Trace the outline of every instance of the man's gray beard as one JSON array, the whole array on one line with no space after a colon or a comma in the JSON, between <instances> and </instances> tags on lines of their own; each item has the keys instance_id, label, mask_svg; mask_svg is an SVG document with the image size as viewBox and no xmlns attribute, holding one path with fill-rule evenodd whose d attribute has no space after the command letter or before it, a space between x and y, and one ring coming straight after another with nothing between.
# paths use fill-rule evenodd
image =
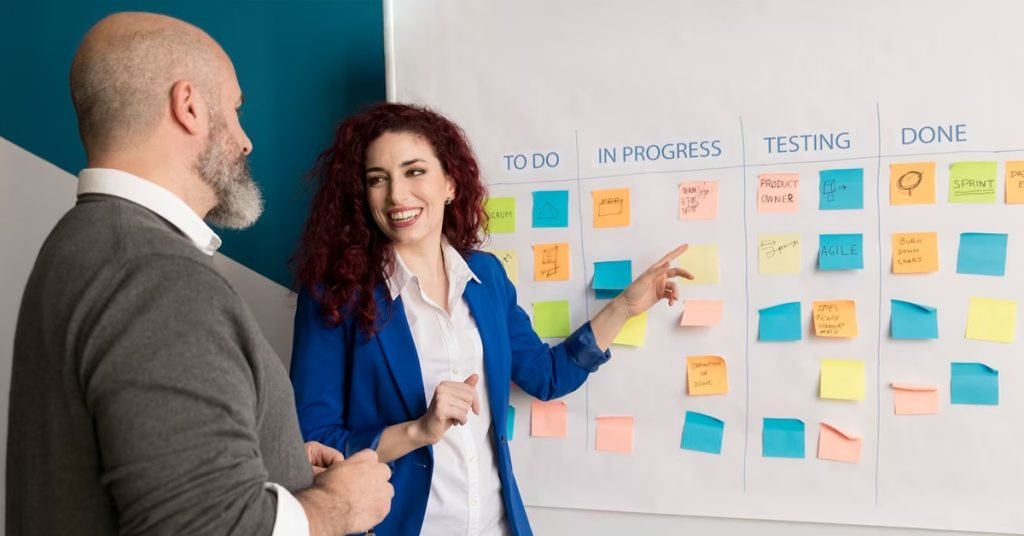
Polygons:
<instances>
[{"instance_id":1,"label":"man's gray beard","mask_svg":"<svg viewBox=\"0 0 1024 536\"><path fill-rule=\"evenodd\" d=\"M205 217L207 221L219 227L231 229L245 229L253 225L263 212L263 200L259 189L252 177L249 163L247 157L229 137L226 123L218 112L212 112L213 119L207 145L197 160L196 166L200 177L214 192L218 201ZM238 157L231 156L239 153Z\"/></svg>"}]
</instances>

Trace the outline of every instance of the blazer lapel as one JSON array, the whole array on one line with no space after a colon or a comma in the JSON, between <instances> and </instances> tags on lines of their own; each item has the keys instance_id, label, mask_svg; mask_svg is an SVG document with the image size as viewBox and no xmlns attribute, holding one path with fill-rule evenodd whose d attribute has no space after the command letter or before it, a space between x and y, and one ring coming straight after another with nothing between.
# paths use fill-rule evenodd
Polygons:
<instances>
[{"instance_id":1,"label":"blazer lapel","mask_svg":"<svg viewBox=\"0 0 1024 536\"><path fill-rule=\"evenodd\" d=\"M495 430L503 430L508 396L509 372L506 371L508 364L501 349L500 338L495 320L500 314L495 311L495 302L487 296L486 289L481 283L470 281L467 285L463 294L478 328L483 349L483 359L487 390L491 407L492 420Z\"/></svg>"},{"instance_id":2,"label":"blazer lapel","mask_svg":"<svg viewBox=\"0 0 1024 536\"><path fill-rule=\"evenodd\" d=\"M400 296L392 304L383 285L377 288L377 302L379 314L383 316L390 311L390 316L384 322L376 336L389 369L411 419L420 418L427 410L421 370L415 345Z\"/></svg>"}]
</instances>

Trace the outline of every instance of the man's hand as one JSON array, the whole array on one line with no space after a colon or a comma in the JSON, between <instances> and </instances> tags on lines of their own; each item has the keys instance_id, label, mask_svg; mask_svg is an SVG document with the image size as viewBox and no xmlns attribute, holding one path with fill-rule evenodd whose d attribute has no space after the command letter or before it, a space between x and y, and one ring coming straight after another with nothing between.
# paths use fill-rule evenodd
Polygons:
<instances>
[{"instance_id":1,"label":"man's hand","mask_svg":"<svg viewBox=\"0 0 1024 536\"><path fill-rule=\"evenodd\" d=\"M344 461L344 457L340 452L335 449L315 441L309 441L305 445L307 456L313 470L314 476L318 475L324 471L334 463Z\"/></svg>"},{"instance_id":2,"label":"man's hand","mask_svg":"<svg viewBox=\"0 0 1024 536\"><path fill-rule=\"evenodd\" d=\"M375 451L363 450L345 460L335 459L315 477L313 487L300 491L297 497L305 510L309 521L311 536L335 536L366 531L380 522L389 512L394 490L389 481L391 472L387 465L379 462Z\"/></svg>"}]
</instances>

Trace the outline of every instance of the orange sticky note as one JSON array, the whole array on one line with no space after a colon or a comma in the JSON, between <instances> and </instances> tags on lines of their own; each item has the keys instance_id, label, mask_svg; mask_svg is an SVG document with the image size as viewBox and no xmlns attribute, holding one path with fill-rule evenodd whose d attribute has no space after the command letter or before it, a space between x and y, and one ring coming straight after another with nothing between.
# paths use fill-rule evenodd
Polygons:
<instances>
[{"instance_id":1,"label":"orange sticky note","mask_svg":"<svg viewBox=\"0 0 1024 536\"><path fill-rule=\"evenodd\" d=\"M815 334L820 337L828 337L847 338L856 337L858 333L855 302L851 300L834 300L830 301L813 301L813 315Z\"/></svg>"},{"instance_id":2,"label":"orange sticky note","mask_svg":"<svg viewBox=\"0 0 1024 536\"><path fill-rule=\"evenodd\" d=\"M934 204L936 187L935 182L935 174L936 166L934 162L922 162L918 163L910 163L890 164L890 205L905 205Z\"/></svg>"},{"instance_id":3,"label":"orange sticky note","mask_svg":"<svg viewBox=\"0 0 1024 536\"><path fill-rule=\"evenodd\" d=\"M820 427L818 450L818 458L828 460L856 463L860 462L862 446L862 438L853 435L827 423L821 422Z\"/></svg>"},{"instance_id":4,"label":"orange sticky note","mask_svg":"<svg viewBox=\"0 0 1024 536\"><path fill-rule=\"evenodd\" d=\"M697 395L727 394L728 390L727 370L725 360L719 356L709 355L687 356L687 370L688 394L692 396Z\"/></svg>"},{"instance_id":5,"label":"orange sticky note","mask_svg":"<svg viewBox=\"0 0 1024 536\"><path fill-rule=\"evenodd\" d=\"M568 281L570 273L569 266L569 243L552 243L550 244L538 244L533 246L534 258L534 275L535 281Z\"/></svg>"},{"instance_id":6,"label":"orange sticky note","mask_svg":"<svg viewBox=\"0 0 1024 536\"><path fill-rule=\"evenodd\" d=\"M718 208L718 183L713 181L682 182L679 186L679 220L712 220L717 218Z\"/></svg>"},{"instance_id":7,"label":"orange sticky note","mask_svg":"<svg viewBox=\"0 0 1024 536\"><path fill-rule=\"evenodd\" d=\"M722 300L709 300L689 299L684 301L684 309L680 323L681 326L713 326L719 324L723 315L724 303Z\"/></svg>"},{"instance_id":8,"label":"orange sticky note","mask_svg":"<svg viewBox=\"0 0 1024 536\"><path fill-rule=\"evenodd\" d=\"M1006 204L1020 204L1024 203L1024 161L1007 161L1005 164L1005 200Z\"/></svg>"},{"instance_id":9,"label":"orange sticky note","mask_svg":"<svg viewBox=\"0 0 1024 536\"><path fill-rule=\"evenodd\" d=\"M922 415L939 413L939 399L937 386L901 383L892 383L894 406L894 414L899 415Z\"/></svg>"},{"instance_id":10,"label":"orange sticky note","mask_svg":"<svg viewBox=\"0 0 1024 536\"><path fill-rule=\"evenodd\" d=\"M765 213L794 213L799 212L799 173L770 173L759 175L758 202L758 212Z\"/></svg>"},{"instance_id":11,"label":"orange sticky note","mask_svg":"<svg viewBox=\"0 0 1024 536\"><path fill-rule=\"evenodd\" d=\"M563 438L567 436L567 407L565 403L561 401L551 401L547 402L534 400L531 406L531 436L538 437L554 437Z\"/></svg>"},{"instance_id":12,"label":"orange sticky note","mask_svg":"<svg viewBox=\"0 0 1024 536\"><path fill-rule=\"evenodd\" d=\"M938 245L937 232L925 232L923 233L897 233L892 235L892 272L898 274L923 273L938 272Z\"/></svg>"},{"instance_id":13,"label":"orange sticky note","mask_svg":"<svg viewBox=\"0 0 1024 536\"><path fill-rule=\"evenodd\" d=\"M634 418L630 416L603 416L596 419L597 423L595 443L596 450L607 452L631 453L633 449L633 442Z\"/></svg>"},{"instance_id":14,"label":"orange sticky note","mask_svg":"<svg viewBox=\"0 0 1024 536\"><path fill-rule=\"evenodd\" d=\"M593 205L593 220L595 228L624 227L630 225L630 193L628 187L619 189L597 190L592 191Z\"/></svg>"}]
</instances>

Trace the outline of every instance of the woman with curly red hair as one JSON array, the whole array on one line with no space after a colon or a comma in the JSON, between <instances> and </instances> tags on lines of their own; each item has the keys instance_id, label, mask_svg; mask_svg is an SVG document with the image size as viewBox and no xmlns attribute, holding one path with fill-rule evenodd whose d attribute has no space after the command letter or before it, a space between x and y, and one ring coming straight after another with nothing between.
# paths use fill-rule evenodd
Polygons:
<instances>
[{"instance_id":1,"label":"woman with curly red hair","mask_svg":"<svg viewBox=\"0 0 1024 536\"><path fill-rule=\"evenodd\" d=\"M478 250L486 217L483 206L486 193L473 152L460 127L425 107L382 103L341 123L333 144L320 156L314 171L319 183L297 257L299 289L291 370L302 434L349 455L367 447L376 450L382 461L393 462L394 497L391 512L376 530L377 534L511 534L532 534L512 471L504 424L511 380L531 395L546 401L570 393L610 357L609 345L627 320L665 298L673 304L679 292L670 277L691 275L669 263L687 247L682 245L651 267L592 319L559 345L549 346L537 337L525 312L517 305L515 289L496 257Z\"/></svg>"}]
</instances>

